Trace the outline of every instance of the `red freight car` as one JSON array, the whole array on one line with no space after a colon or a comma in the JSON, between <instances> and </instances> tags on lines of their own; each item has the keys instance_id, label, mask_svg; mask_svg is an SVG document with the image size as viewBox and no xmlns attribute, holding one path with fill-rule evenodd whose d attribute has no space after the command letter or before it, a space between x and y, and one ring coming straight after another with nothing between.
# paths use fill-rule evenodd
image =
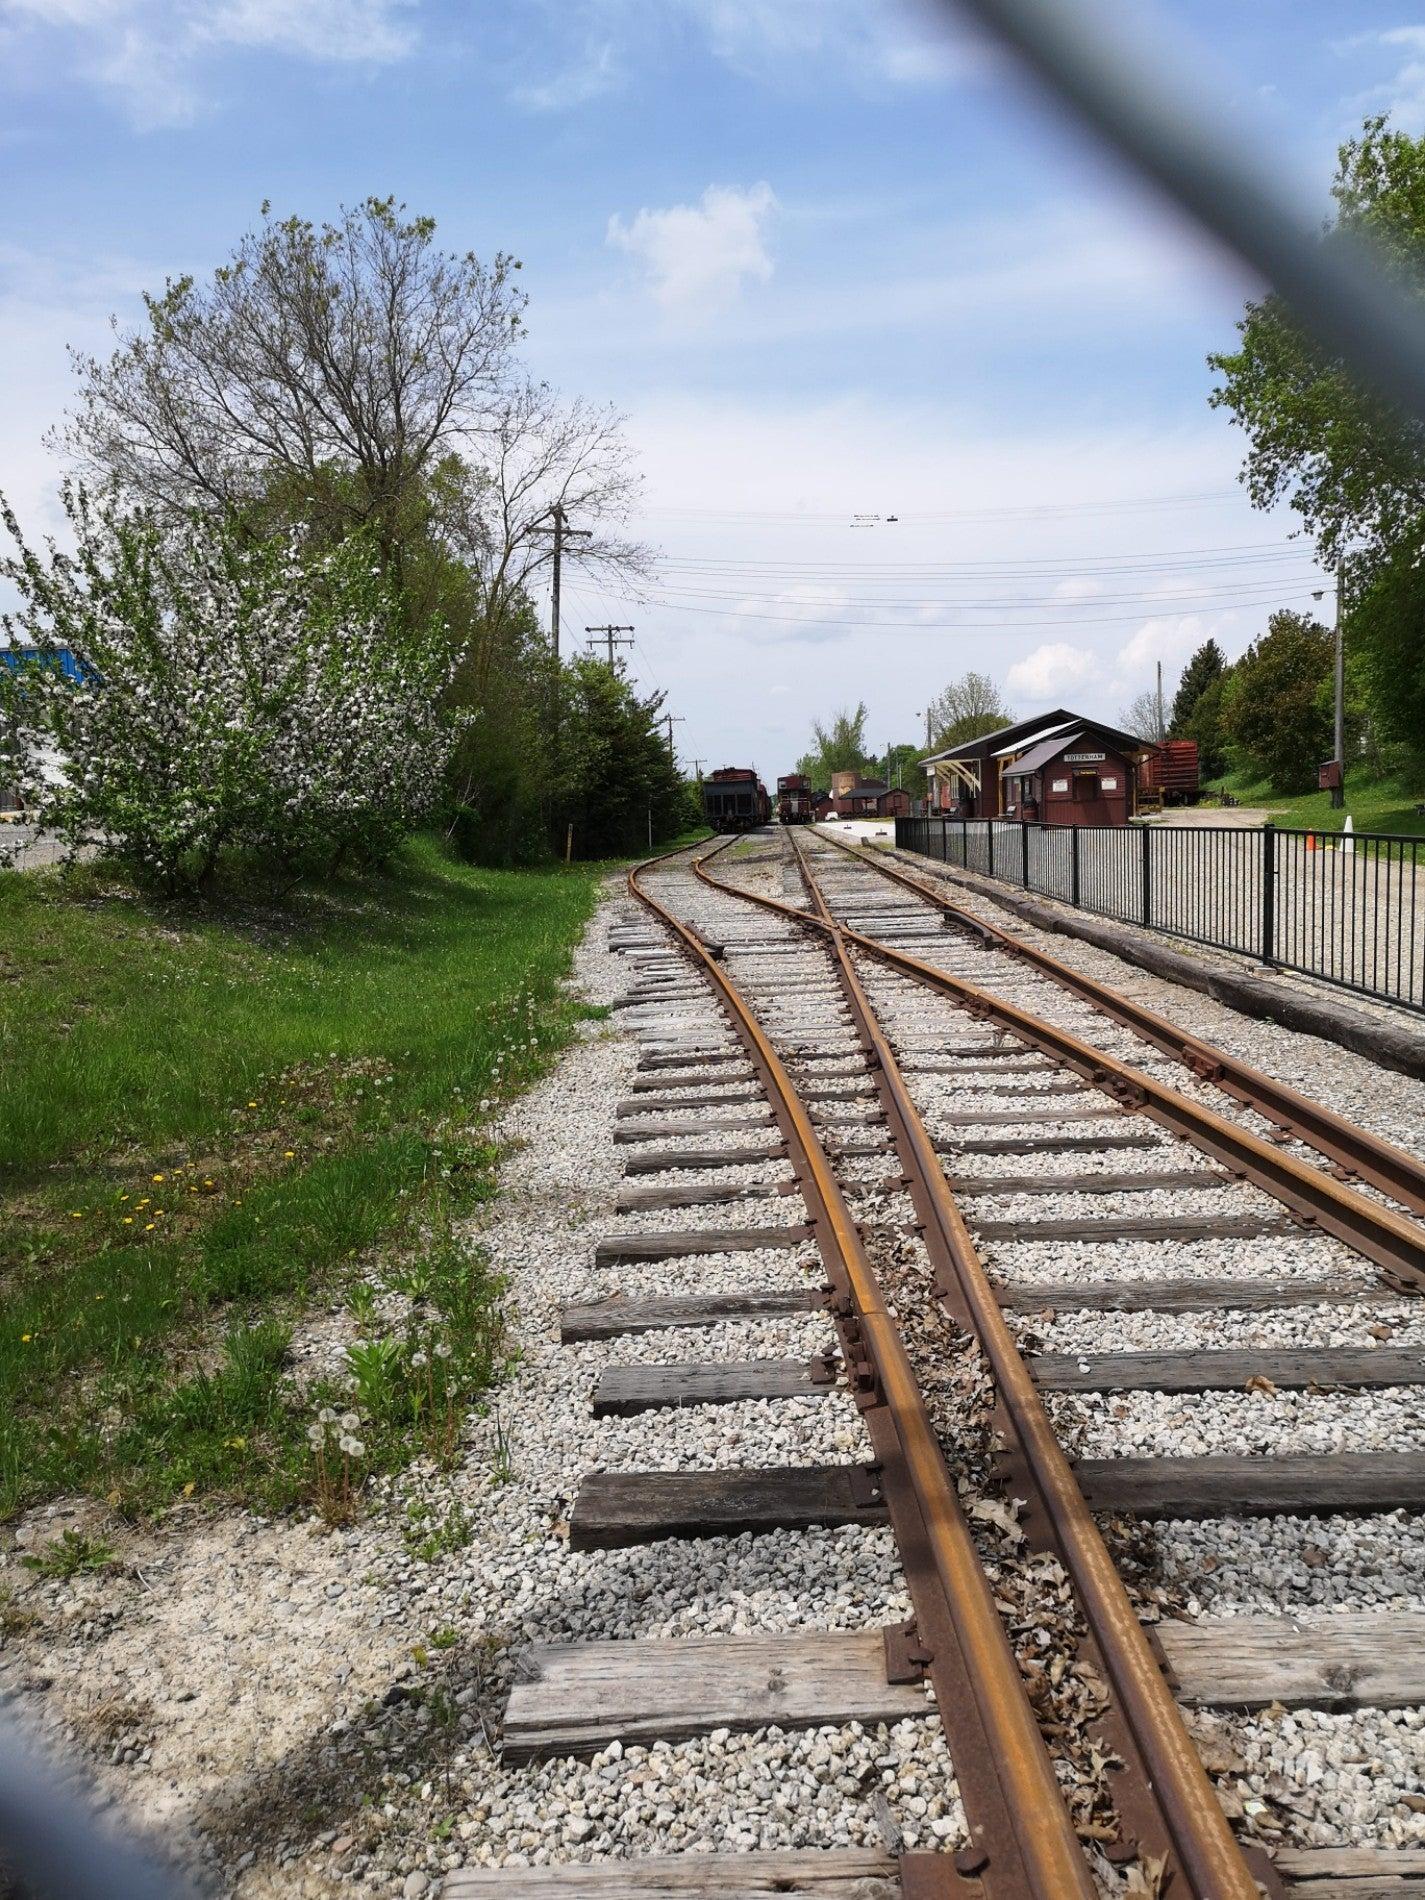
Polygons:
<instances>
[{"instance_id":1,"label":"red freight car","mask_svg":"<svg viewBox=\"0 0 1425 1900\"><path fill-rule=\"evenodd\" d=\"M810 779L801 773L781 776L777 782L777 806L779 822L785 825L808 824L814 821L813 799L814 795Z\"/></svg>"},{"instance_id":2,"label":"red freight car","mask_svg":"<svg viewBox=\"0 0 1425 1900\"><path fill-rule=\"evenodd\" d=\"M1188 739L1168 739L1145 758L1139 765L1140 810L1163 805L1195 805L1200 795L1198 742Z\"/></svg>"}]
</instances>

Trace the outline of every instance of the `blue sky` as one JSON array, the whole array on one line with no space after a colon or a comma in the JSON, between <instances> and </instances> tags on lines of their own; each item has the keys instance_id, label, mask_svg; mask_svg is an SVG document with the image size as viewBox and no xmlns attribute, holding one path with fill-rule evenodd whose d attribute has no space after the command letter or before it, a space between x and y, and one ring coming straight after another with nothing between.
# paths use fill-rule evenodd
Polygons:
<instances>
[{"instance_id":1,"label":"blue sky","mask_svg":"<svg viewBox=\"0 0 1425 1900\"><path fill-rule=\"evenodd\" d=\"M40 441L68 399L65 343L95 350L167 274L210 272L263 201L317 218L375 191L434 214L452 247L513 251L525 262L532 366L566 391L620 406L647 481L641 531L665 556L652 596L635 604L569 577L565 637L606 618L636 623L635 673L668 692L684 757L788 770L813 714L864 697L875 743L912 736L926 698L967 665L995 674L1020 712L1061 701L1112 717L1163 660L1169 678L1208 632L1240 652L1277 604L1305 605L1318 579L1288 520L1256 516L1235 485L1241 439L1207 405L1206 350L1228 342L1249 281L1065 128L1000 56L937 14L874 0L173 0L0 0L0 151L7 216L0 238L0 483L30 522L47 526L58 465ZM1210 60L1205 86L1249 123L1284 180L1323 209L1335 146L1372 109L1425 128L1425 14L1371 0L1175 0L1163 17Z\"/></svg>"}]
</instances>

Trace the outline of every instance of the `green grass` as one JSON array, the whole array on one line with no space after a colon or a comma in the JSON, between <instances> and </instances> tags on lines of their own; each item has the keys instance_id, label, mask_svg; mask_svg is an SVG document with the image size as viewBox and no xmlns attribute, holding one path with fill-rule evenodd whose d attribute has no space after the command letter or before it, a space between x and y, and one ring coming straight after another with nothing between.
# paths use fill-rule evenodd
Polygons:
<instances>
[{"instance_id":1,"label":"green grass","mask_svg":"<svg viewBox=\"0 0 1425 1900\"><path fill-rule=\"evenodd\" d=\"M1416 811L1416 805L1425 801L1425 785L1399 777L1373 777L1364 766L1356 766L1347 773L1345 808L1333 809L1327 790L1285 795L1245 773L1229 773L1205 789L1229 791L1242 806L1266 809L1278 824L1324 831L1340 831L1348 814L1356 831L1425 837L1425 815Z\"/></svg>"},{"instance_id":2,"label":"green grass","mask_svg":"<svg viewBox=\"0 0 1425 1900\"><path fill-rule=\"evenodd\" d=\"M362 1410L363 1467L392 1468L418 1444L438 1450L457 1412L497 1376L503 1363L499 1282L452 1237L456 1216L494 1191L495 1152L477 1131L497 1103L543 1071L584 1011L560 986L604 866L494 872L462 865L420 840L388 874L350 880L274 907L235 903L219 914L149 904L101 873L0 875L0 1219L0 1513L64 1491L92 1491L134 1510L215 1488L273 1505L316 1494L333 1515L342 1508L335 1448L324 1480L306 1433L323 1391L298 1406L287 1360L291 1329L316 1300L339 1298L375 1256L383 1284L410 1282L417 1319L399 1333L392 1390ZM358 1292L355 1309L363 1325L373 1308Z\"/></svg>"}]
</instances>

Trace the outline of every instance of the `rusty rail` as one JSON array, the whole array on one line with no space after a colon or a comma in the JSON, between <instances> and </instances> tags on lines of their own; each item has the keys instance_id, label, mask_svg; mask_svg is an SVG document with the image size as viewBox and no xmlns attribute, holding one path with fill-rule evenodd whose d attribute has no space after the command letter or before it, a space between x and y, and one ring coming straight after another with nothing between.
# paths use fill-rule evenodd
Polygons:
<instances>
[{"instance_id":1,"label":"rusty rail","mask_svg":"<svg viewBox=\"0 0 1425 1900\"><path fill-rule=\"evenodd\" d=\"M955 1856L916 1856L917 1867L904 1866L907 1893L985 1896L985 1900L1093 1900L1095 1888L986 1577L896 1324L886 1308L873 1268L810 1117L783 1065L740 992L696 933L640 884L646 863L628 874L628 891L672 931L684 952L712 984L769 1094L804 1196L824 1264L848 1373L867 1424L916 1613L911 1653L924 1659L949 1739L972 1844Z\"/></svg>"},{"instance_id":2,"label":"rusty rail","mask_svg":"<svg viewBox=\"0 0 1425 1900\"><path fill-rule=\"evenodd\" d=\"M1322 1155L1333 1167L1380 1190L1417 1214L1425 1215L1425 1162L1355 1125L1297 1091L1201 1037L1181 1029L1166 1018L966 910L904 868L884 863L833 833L825 833L826 840L875 873L915 893L981 942L1027 963L1166 1054L1182 1062L1198 1079L1212 1083L1241 1105L1254 1110Z\"/></svg>"},{"instance_id":3,"label":"rusty rail","mask_svg":"<svg viewBox=\"0 0 1425 1900\"><path fill-rule=\"evenodd\" d=\"M848 953L846 934L836 923L798 840L793 846L806 891L829 935L843 989L880 1093L937 1279L936 1293L977 1340L994 1376L1008 1490L1028 1504L1024 1527L1037 1542L1055 1552L1072 1580L1113 1699L1103 1726L1131 1772L1114 1786L1114 1801L1141 1858L1165 1857L1199 1896L1257 1896L1261 1887L1229 1827L1155 1655L1081 1492L994 1291L931 1140Z\"/></svg>"},{"instance_id":4,"label":"rusty rail","mask_svg":"<svg viewBox=\"0 0 1425 1900\"><path fill-rule=\"evenodd\" d=\"M1073 1582L1112 1701L1103 1721L1105 1737L1129 1770L1113 1787L1113 1799L1127 1836L1117 1850L1162 1863L1174 1878L1162 1890L1191 1892L1201 1900L1257 1900L1263 1890L1280 1892L1267 1865L1250 1866L1221 1810L1160 1667L1071 1471L950 1190L944 1172L847 951L857 935L836 924L806 863L800 840L791 841L813 909L809 911L723 883L697 861L694 873L711 887L818 929L827 940L881 1099L937 1279L936 1295L978 1341L994 1377L1008 1488L1026 1503L1025 1532L1057 1555Z\"/></svg>"},{"instance_id":5,"label":"rusty rail","mask_svg":"<svg viewBox=\"0 0 1425 1900\"><path fill-rule=\"evenodd\" d=\"M992 1021L1109 1094L1122 1111L1141 1114L1200 1149L1238 1178L1249 1181L1278 1200L1305 1226L1334 1236L1376 1264L1396 1284L1412 1292L1425 1292L1425 1228L1415 1221L1365 1198L1331 1176L1063 1029L983 989L850 928L825 922L820 916L751 892L732 892L820 931L840 930L849 943L909 977L952 998L976 1019ZM733 890L709 878L716 889Z\"/></svg>"}]
</instances>

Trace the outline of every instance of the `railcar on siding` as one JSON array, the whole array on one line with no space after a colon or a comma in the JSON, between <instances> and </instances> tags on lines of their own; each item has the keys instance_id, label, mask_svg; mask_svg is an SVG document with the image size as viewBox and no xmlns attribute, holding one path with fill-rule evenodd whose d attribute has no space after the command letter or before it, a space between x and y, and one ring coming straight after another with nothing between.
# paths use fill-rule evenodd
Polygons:
<instances>
[{"instance_id":1,"label":"railcar on siding","mask_svg":"<svg viewBox=\"0 0 1425 1900\"><path fill-rule=\"evenodd\" d=\"M706 823L717 833L744 832L767 823L770 817L770 802L766 789L753 768L724 767L712 773L703 783L703 810Z\"/></svg>"},{"instance_id":2,"label":"railcar on siding","mask_svg":"<svg viewBox=\"0 0 1425 1900\"><path fill-rule=\"evenodd\" d=\"M777 785L777 816L782 825L811 824L814 819L814 792L810 779L803 774L789 774L778 778Z\"/></svg>"}]
</instances>

